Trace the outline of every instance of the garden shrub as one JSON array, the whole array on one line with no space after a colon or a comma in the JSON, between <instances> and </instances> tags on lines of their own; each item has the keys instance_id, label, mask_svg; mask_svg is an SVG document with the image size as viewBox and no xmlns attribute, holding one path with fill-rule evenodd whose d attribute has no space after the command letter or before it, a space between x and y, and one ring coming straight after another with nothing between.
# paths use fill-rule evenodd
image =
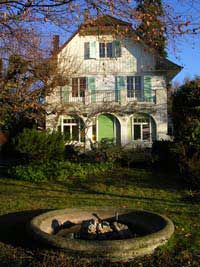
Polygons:
<instances>
[{"instance_id":1,"label":"garden shrub","mask_svg":"<svg viewBox=\"0 0 200 267\"><path fill-rule=\"evenodd\" d=\"M40 132L35 129L27 129L25 128L22 133L18 135L18 136L14 141L15 146L17 151L23 154L27 157L32 161L39 162L45 162L53 160L63 160L64 156L65 144L64 139L61 133L57 132L47 132L49 131Z\"/></svg>"},{"instance_id":2,"label":"garden shrub","mask_svg":"<svg viewBox=\"0 0 200 267\"><path fill-rule=\"evenodd\" d=\"M41 164L30 163L29 165L20 165L9 168L9 173L17 179L35 182L51 180L66 180L71 177L86 178L90 175L94 175L94 176L107 171L111 169L114 166L110 163L97 164L91 163L84 163L80 164L76 163L60 161L51 161L53 162L48 162Z\"/></svg>"},{"instance_id":3,"label":"garden shrub","mask_svg":"<svg viewBox=\"0 0 200 267\"><path fill-rule=\"evenodd\" d=\"M187 166L186 179L187 184L190 185L191 188L196 190L200 190L200 155L199 153L195 153L197 154L191 155L193 156L189 158L187 162Z\"/></svg>"},{"instance_id":4,"label":"garden shrub","mask_svg":"<svg viewBox=\"0 0 200 267\"><path fill-rule=\"evenodd\" d=\"M86 159L87 159L91 162L100 162L98 163L105 162L110 162L114 163L118 161L121 156L121 154L122 148L118 145L115 144L112 139L103 138L101 141L94 144L92 144L91 150L86 153L85 158Z\"/></svg>"},{"instance_id":5,"label":"garden shrub","mask_svg":"<svg viewBox=\"0 0 200 267\"><path fill-rule=\"evenodd\" d=\"M158 141L154 141L152 147L152 159L154 166L167 169L169 168L172 169L177 169L176 163L177 165L176 159L177 155L177 151L173 150L174 148L175 150L174 143L171 141L162 140Z\"/></svg>"},{"instance_id":6,"label":"garden shrub","mask_svg":"<svg viewBox=\"0 0 200 267\"><path fill-rule=\"evenodd\" d=\"M43 166L25 165L18 165L8 170L9 174L14 175L15 178L21 180L34 182L45 181L47 180L47 178L42 167Z\"/></svg>"},{"instance_id":7,"label":"garden shrub","mask_svg":"<svg viewBox=\"0 0 200 267\"><path fill-rule=\"evenodd\" d=\"M172 148L171 149L171 153L173 156L178 167L178 169L183 179L183 180L189 189L194 189L199 190L200 188L200 150L195 147L197 146L190 145L186 145L182 142L176 142Z\"/></svg>"},{"instance_id":8,"label":"garden shrub","mask_svg":"<svg viewBox=\"0 0 200 267\"><path fill-rule=\"evenodd\" d=\"M183 142L185 144L194 145L200 147L200 111L199 107L200 103L200 76L195 79L186 81L172 97L172 110L175 140L179 142Z\"/></svg>"},{"instance_id":9,"label":"garden shrub","mask_svg":"<svg viewBox=\"0 0 200 267\"><path fill-rule=\"evenodd\" d=\"M193 145L189 145L182 142L160 141L155 141L152 147L152 156L154 165L161 168L168 170L174 170L178 171L182 178L182 180L187 187L193 189L200 189L200 151L197 147Z\"/></svg>"},{"instance_id":10,"label":"garden shrub","mask_svg":"<svg viewBox=\"0 0 200 267\"><path fill-rule=\"evenodd\" d=\"M152 160L151 153L149 149L148 148L134 147L136 148L127 149L123 149L121 153L120 164L120 165L130 167L145 167L151 164Z\"/></svg>"},{"instance_id":11,"label":"garden shrub","mask_svg":"<svg viewBox=\"0 0 200 267\"><path fill-rule=\"evenodd\" d=\"M187 80L173 96L172 100L172 110L174 129L174 133L175 147L172 152L175 152L178 166L181 174L188 187L191 188L200 189L200 124L200 108L199 110L200 102L200 77L197 77L193 80Z\"/></svg>"},{"instance_id":12,"label":"garden shrub","mask_svg":"<svg viewBox=\"0 0 200 267\"><path fill-rule=\"evenodd\" d=\"M72 144L69 145L69 144L65 146L65 160L68 160L72 162L76 162L80 161L81 149L79 146L76 146Z\"/></svg>"}]
</instances>

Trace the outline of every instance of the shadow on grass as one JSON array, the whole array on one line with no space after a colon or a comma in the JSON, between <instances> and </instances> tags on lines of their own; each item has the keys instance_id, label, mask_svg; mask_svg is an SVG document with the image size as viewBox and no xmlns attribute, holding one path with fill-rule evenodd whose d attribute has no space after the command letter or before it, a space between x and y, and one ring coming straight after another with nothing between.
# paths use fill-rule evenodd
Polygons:
<instances>
[{"instance_id":1,"label":"shadow on grass","mask_svg":"<svg viewBox=\"0 0 200 267\"><path fill-rule=\"evenodd\" d=\"M14 247L31 248L35 247L37 241L33 241L28 233L28 232L27 228L28 224L32 218L43 213L50 210L46 209L41 209L39 210L34 210L11 213L0 216L0 242L10 245ZM38 243L37 246L39 245Z\"/></svg>"}]
</instances>

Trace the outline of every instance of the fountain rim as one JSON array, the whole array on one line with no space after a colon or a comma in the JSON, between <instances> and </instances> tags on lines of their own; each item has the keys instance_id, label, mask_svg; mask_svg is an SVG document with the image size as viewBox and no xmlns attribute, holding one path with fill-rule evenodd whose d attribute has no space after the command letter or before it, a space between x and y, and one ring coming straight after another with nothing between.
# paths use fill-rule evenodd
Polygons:
<instances>
[{"instance_id":1,"label":"fountain rim","mask_svg":"<svg viewBox=\"0 0 200 267\"><path fill-rule=\"evenodd\" d=\"M29 225L29 229L33 237L41 241L54 247L68 249L73 249L73 245L86 245L92 248L93 244L99 249L103 247L112 245L113 248L117 248L120 245L125 245L126 249L131 249L134 244L137 247L139 247L145 243L148 245L149 241L162 239L168 240L174 232L174 224L170 219L165 216L158 213L152 212L148 210L138 209L122 208L104 207L84 207L82 208L72 208L60 209L49 211L37 216L32 219ZM163 219L166 223L165 227L155 232L146 235L141 237L135 237L126 239L110 240L88 240L78 239L68 240L63 237L58 236L47 233L40 229L41 222L53 216L65 214L72 212L83 212L81 211L90 212L98 211L105 212L109 212L109 211L114 213L115 211L122 212L125 214L135 212L140 212L144 214L149 214L154 215Z\"/></svg>"}]
</instances>

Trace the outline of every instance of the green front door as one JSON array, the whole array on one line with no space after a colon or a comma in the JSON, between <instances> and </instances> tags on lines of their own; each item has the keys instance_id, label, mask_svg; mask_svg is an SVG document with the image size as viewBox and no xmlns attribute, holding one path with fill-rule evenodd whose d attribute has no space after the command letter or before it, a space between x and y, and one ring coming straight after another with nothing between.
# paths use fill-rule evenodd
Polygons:
<instances>
[{"instance_id":1,"label":"green front door","mask_svg":"<svg viewBox=\"0 0 200 267\"><path fill-rule=\"evenodd\" d=\"M105 138L108 139L112 140L117 144L119 145L121 142L120 124L117 118L112 115L108 114L102 114L98 116L98 142Z\"/></svg>"},{"instance_id":2,"label":"green front door","mask_svg":"<svg viewBox=\"0 0 200 267\"><path fill-rule=\"evenodd\" d=\"M114 117L112 115L106 114L100 114L98 118L98 139L99 143L102 139L106 138L109 139L115 139L115 132L114 121Z\"/></svg>"}]
</instances>

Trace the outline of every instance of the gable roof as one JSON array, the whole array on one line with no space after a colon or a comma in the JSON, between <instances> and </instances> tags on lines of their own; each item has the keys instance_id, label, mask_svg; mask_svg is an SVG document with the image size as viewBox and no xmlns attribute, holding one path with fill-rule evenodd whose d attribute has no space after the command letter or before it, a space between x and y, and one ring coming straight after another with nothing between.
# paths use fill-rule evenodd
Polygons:
<instances>
[{"instance_id":1,"label":"gable roof","mask_svg":"<svg viewBox=\"0 0 200 267\"><path fill-rule=\"evenodd\" d=\"M82 23L79 27L70 37L61 47L57 50L55 55L57 55L62 49L66 47L66 46L74 37L78 32L81 35L97 35L101 33L105 33L110 34L111 32L114 28L123 27L123 30L125 26L130 31L132 28L132 24L119 19L106 14L94 18L86 20L83 24Z\"/></svg>"},{"instance_id":2,"label":"gable roof","mask_svg":"<svg viewBox=\"0 0 200 267\"><path fill-rule=\"evenodd\" d=\"M144 39L139 36L136 31L132 28L132 24L130 23L114 17L107 14L105 14L94 18L88 19L82 24L79 27L72 35L56 52L55 56L65 48L69 42L73 39L76 34L85 35L86 35L112 34L110 33L113 32L120 35L120 31L121 32L121 36L127 37L131 37L135 36L136 37L136 41L142 43L146 46L149 47L146 43ZM171 79L179 73L183 68L183 67L165 58L158 54L158 53L155 49L151 48L149 48L155 56L156 60L156 65L155 67L157 71L165 71L168 75L169 79Z\"/></svg>"},{"instance_id":3,"label":"gable roof","mask_svg":"<svg viewBox=\"0 0 200 267\"><path fill-rule=\"evenodd\" d=\"M99 25L106 26L120 25L127 26L132 26L132 24L127 22L114 17L107 14L106 14L90 19L86 20L86 22L82 25L97 26Z\"/></svg>"}]
</instances>

